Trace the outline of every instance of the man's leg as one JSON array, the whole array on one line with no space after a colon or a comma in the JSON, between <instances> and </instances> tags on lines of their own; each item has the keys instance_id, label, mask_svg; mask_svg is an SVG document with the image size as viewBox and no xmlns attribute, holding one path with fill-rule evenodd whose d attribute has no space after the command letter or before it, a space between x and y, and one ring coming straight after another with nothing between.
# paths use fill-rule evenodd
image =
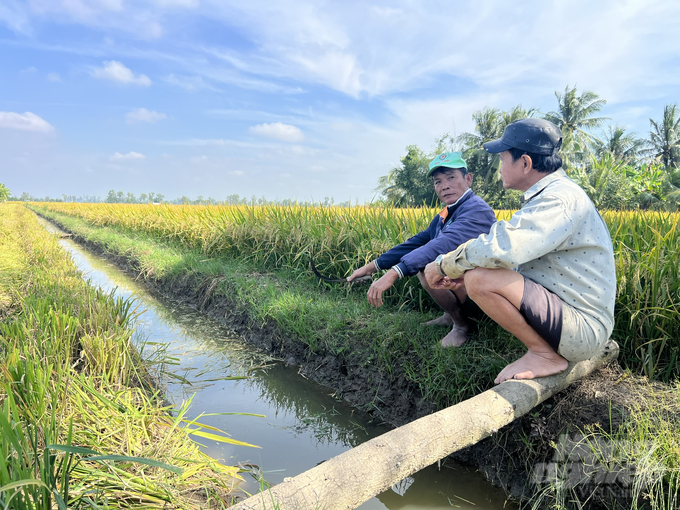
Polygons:
<instances>
[{"instance_id":1,"label":"man's leg","mask_svg":"<svg viewBox=\"0 0 680 510\"><path fill-rule=\"evenodd\" d=\"M442 289L434 289L430 287L421 270L418 274L419 281L423 287L437 304L444 310L444 314L438 318L427 322L427 325L445 325L452 326L452 330L441 340L441 345L445 347L460 346L467 340L470 327L469 320L461 310L460 305L467 297L467 293L464 287L453 291Z\"/></svg>"},{"instance_id":2,"label":"man's leg","mask_svg":"<svg viewBox=\"0 0 680 510\"><path fill-rule=\"evenodd\" d=\"M566 370L569 362L557 353L528 323L520 311L524 290L524 277L517 272L507 269L496 269L476 268L465 273L465 285L469 295L486 314L502 327L518 338L529 350L522 358L505 367L495 379L497 384L510 379L529 379L556 374Z\"/></svg>"}]
</instances>

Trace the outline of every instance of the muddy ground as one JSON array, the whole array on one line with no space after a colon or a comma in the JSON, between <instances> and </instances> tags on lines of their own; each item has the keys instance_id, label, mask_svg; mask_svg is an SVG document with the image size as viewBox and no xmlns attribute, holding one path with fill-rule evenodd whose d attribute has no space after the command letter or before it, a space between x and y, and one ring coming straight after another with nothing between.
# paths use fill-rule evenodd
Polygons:
<instances>
[{"instance_id":1,"label":"muddy ground","mask_svg":"<svg viewBox=\"0 0 680 510\"><path fill-rule=\"evenodd\" d=\"M497 434L452 455L453 459L473 466L485 475L491 483L502 488L515 499L525 500L536 493L533 475L537 465L550 463L554 454L554 446L561 438L580 430L596 430L615 431L627 417L630 409L641 398L641 383L634 378L625 376L617 364L604 368L536 407L534 411L500 430ZM368 412L377 419L399 426L436 411L435 405L424 400L416 384L411 381L396 366L392 375L366 369L359 350L349 350L352 354L340 357L327 353L314 353L288 336L274 323L262 323L253 319L244 305L221 295L206 295L206 282L197 280L195 276L188 275L177 280L167 281L138 278L153 290L172 300L190 305L213 317L237 333L247 341L289 364L299 366L301 374L330 388L347 402ZM135 277L140 277L139 268L135 260L106 252L98 245L74 234L73 239L116 263ZM583 508L597 509L611 507L612 494L594 495ZM622 509L631 507L620 490L615 496Z\"/></svg>"}]
</instances>

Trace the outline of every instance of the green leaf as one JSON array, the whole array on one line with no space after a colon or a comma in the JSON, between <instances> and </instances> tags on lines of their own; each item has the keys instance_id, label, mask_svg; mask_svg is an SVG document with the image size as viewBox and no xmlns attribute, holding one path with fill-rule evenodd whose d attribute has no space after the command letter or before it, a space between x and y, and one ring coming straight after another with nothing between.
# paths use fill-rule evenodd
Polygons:
<instances>
[{"instance_id":1,"label":"green leaf","mask_svg":"<svg viewBox=\"0 0 680 510\"><path fill-rule=\"evenodd\" d=\"M47 449L49 449L66 452L67 453L87 455L99 455L99 452L88 448L66 445L51 444L46 446Z\"/></svg>"},{"instance_id":2,"label":"green leaf","mask_svg":"<svg viewBox=\"0 0 680 510\"><path fill-rule=\"evenodd\" d=\"M220 442L243 446L258 448L262 448L261 447L226 437L201 431L200 429L183 429L189 434L194 435L205 438Z\"/></svg>"},{"instance_id":3,"label":"green leaf","mask_svg":"<svg viewBox=\"0 0 680 510\"><path fill-rule=\"evenodd\" d=\"M140 457L135 457L119 455L102 455L98 456L89 457L85 460L92 461L103 462L103 461L126 462L130 462L147 465L153 467L161 468L178 474L182 473L184 469L151 459Z\"/></svg>"}]
</instances>

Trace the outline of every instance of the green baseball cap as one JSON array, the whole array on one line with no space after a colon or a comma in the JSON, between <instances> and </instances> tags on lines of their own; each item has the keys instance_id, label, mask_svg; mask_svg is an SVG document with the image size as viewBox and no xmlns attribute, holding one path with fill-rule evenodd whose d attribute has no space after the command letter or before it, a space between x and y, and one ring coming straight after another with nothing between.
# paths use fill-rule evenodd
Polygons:
<instances>
[{"instance_id":1,"label":"green baseball cap","mask_svg":"<svg viewBox=\"0 0 680 510\"><path fill-rule=\"evenodd\" d=\"M436 157L430 162L429 167L430 170L427 176L432 176L433 173L438 170L439 167L444 167L456 169L464 169L463 173L467 173L467 163L462 157L462 152L444 152Z\"/></svg>"}]
</instances>

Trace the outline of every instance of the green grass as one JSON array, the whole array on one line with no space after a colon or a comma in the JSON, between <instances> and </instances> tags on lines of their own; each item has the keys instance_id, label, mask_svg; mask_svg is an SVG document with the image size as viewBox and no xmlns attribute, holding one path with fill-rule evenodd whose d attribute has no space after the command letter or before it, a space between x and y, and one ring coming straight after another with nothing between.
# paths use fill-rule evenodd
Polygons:
<instances>
[{"instance_id":1,"label":"green grass","mask_svg":"<svg viewBox=\"0 0 680 510\"><path fill-rule=\"evenodd\" d=\"M437 211L429 208L398 209L387 207L351 208L297 206L166 206L111 204L44 203L40 207L84 219L93 226L118 228L124 234L144 233L160 242L171 241L178 249L199 252L206 258L230 258L249 262L260 271L286 269L302 278L309 273L309 258L314 257L316 265L324 274L345 275L427 226ZM620 360L623 366L652 378L669 381L680 378L680 271L676 256L680 249L680 213L632 212L605 211L603 215L612 235L617 266L618 290L615 314L616 324L612 337L621 345ZM427 313L436 309L414 278L398 281L388 293L386 304ZM511 211L496 211L499 218L508 218Z\"/></svg>"},{"instance_id":2,"label":"green grass","mask_svg":"<svg viewBox=\"0 0 680 510\"><path fill-rule=\"evenodd\" d=\"M371 367L387 376L403 373L418 385L425 398L441 407L451 405L491 387L496 374L508 363L520 355L522 348L519 342L489 322L481 323L479 338L458 349L440 349L437 342L446 332L446 328L426 327L421 322L436 316L439 312L427 310L423 313L411 306L394 306L399 297L393 296L388 305L376 310L365 299L366 286L323 285L308 272L285 268L263 273L258 265L241 259L223 258L208 258L200 251L183 248L175 241L161 242L154 236L141 232L123 231L113 227L94 227L81 219L50 211L40 211L67 229L101 246L109 253L129 257L136 262L136 269L142 278L169 283L191 278L198 293L210 289L213 297L227 297L236 301L236 306L261 323L272 321L279 325L286 334L308 346L312 352L327 352L344 357L353 363Z\"/></svg>"},{"instance_id":3,"label":"green grass","mask_svg":"<svg viewBox=\"0 0 680 510\"><path fill-rule=\"evenodd\" d=\"M458 349L441 349L436 346L445 329L425 327L421 323L438 315L415 282L393 291L382 308L374 309L365 301L366 286L323 285L310 275L303 260L289 266L282 261L214 252L208 253L199 245L189 247L178 235L162 238L156 234L121 226L94 226L81 218L42 209L42 213L55 220L67 229L96 243L112 254L127 256L142 278L158 283L192 282L193 290L201 297L229 297L239 310L245 310L255 321L277 323L289 337L306 344L312 352L328 352L365 366L386 377L403 374L417 384L425 398L444 408L492 387L495 375L524 351L521 344L488 320L481 322L477 338ZM655 323L660 302L673 303L676 282L666 277L674 275L672 247L676 245L677 219L673 215L632 221L625 216L606 218L614 232L619 277L633 297L623 299L619 291L617 334L627 350L629 363L652 360L651 375L673 378L677 367L667 355L676 349L677 342L647 341L644 336L673 327L676 312L672 305L663 321ZM646 485L639 485L635 498L655 499L655 510L673 509L678 470L677 416L673 417L668 410L656 415L651 405L634 411L626 425L617 431L585 430L586 438L603 438L632 445L627 458L651 474ZM534 503L557 509L586 508L588 498L551 486L538 496ZM663 239L643 240L645 225L652 225ZM641 439L653 440L652 450L640 449ZM656 403L656 397L646 394L640 400ZM617 509L615 502L605 508ZM656 275L657 283L648 284Z\"/></svg>"},{"instance_id":4,"label":"green grass","mask_svg":"<svg viewBox=\"0 0 680 510\"><path fill-rule=\"evenodd\" d=\"M201 493L216 506L225 506L238 479L237 469L223 465L201 453L189 436L205 433L201 426L184 420L187 406L174 410L164 407L146 372L148 367L131 344L132 324L136 313L131 302L107 294L88 285L55 238L40 227L34 214L18 204L0 204L0 295L6 296L0 307L0 423L3 440L0 446L0 507L16 509L79 508L198 508L199 500L193 501L189 493Z\"/></svg>"},{"instance_id":5,"label":"green grass","mask_svg":"<svg viewBox=\"0 0 680 510\"><path fill-rule=\"evenodd\" d=\"M561 444L553 444L552 449L555 453L552 458L558 468L551 474L560 481L545 485L536 493L527 506L535 510L546 508L557 510L576 510L595 507L616 510L672 510L680 506L680 435L677 430L680 423L680 386L676 385L672 387L650 384L646 379L630 377L629 414L620 426L614 430L606 430L596 425L582 429Z\"/></svg>"}]
</instances>

